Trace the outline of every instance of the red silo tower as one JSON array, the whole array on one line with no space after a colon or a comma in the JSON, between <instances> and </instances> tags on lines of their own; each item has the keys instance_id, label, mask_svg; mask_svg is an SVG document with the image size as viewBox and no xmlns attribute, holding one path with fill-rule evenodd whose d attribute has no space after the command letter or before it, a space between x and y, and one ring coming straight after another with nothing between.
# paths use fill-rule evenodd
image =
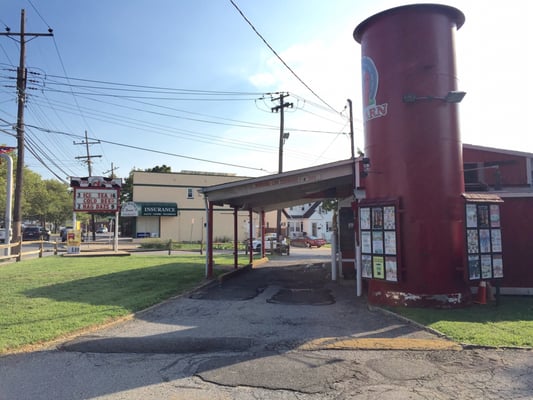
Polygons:
<instances>
[{"instance_id":1,"label":"red silo tower","mask_svg":"<svg viewBox=\"0 0 533 400\"><path fill-rule=\"evenodd\" d=\"M369 266L365 278L369 278L369 302L376 304L450 307L462 305L469 300L470 291L463 277L464 237L464 202L460 195L464 192L462 156L458 117L458 105L465 93L458 92L454 48L454 33L464 22L464 15L457 8L433 4L417 4L393 8L370 17L357 26L353 35L362 48L363 103L365 127L365 155L370 164L366 181L366 199L361 205L367 207L361 223L371 215L375 219L361 235L368 233L367 243L361 236L363 249L363 272L367 261ZM378 218L395 217L394 222L383 228ZM380 251L391 255L380 255Z\"/></svg>"}]
</instances>

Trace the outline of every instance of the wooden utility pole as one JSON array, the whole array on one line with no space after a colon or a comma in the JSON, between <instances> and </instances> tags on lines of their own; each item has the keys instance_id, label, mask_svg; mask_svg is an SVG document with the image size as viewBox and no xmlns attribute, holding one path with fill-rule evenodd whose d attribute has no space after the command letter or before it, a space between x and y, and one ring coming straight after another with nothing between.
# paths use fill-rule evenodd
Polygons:
<instances>
[{"instance_id":1,"label":"wooden utility pole","mask_svg":"<svg viewBox=\"0 0 533 400\"><path fill-rule=\"evenodd\" d=\"M86 155L84 156L78 156L74 158L79 159L84 159L87 164L88 168L88 176L91 177L92 175L92 158L102 157L100 156L102 155L91 155L90 152L89 145L95 144L99 144L100 142L101 141L89 142L88 138L88 134L86 130L85 132L85 141L77 142L73 142L74 145L85 145L86 147Z\"/></svg>"},{"instance_id":2,"label":"wooden utility pole","mask_svg":"<svg viewBox=\"0 0 533 400\"><path fill-rule=\"evenodd\" d=\"M114 167L114 165L115 164L111 163L111 167L110 170L102 172L104 173L102 174L106 174L110 173L112 175L110 176L113 180L116 177L115 172L115 170L119 169L119 167Z\"/></svg>"},{"instance_id":3,"label":"wooden utility pole","mask_svg":"<svg viewBox=\"0 0 533 400\"><path fill-rule=\"evenodd\" d=\"M79 159L84 159L87 164L88 168L88 176L91 177L92 175L92 158L101 157L101 155L90 155L89 145L95 144L99 144L100 141L93 142L89 142L88 137L87 131L85 131L85 141L79 142L73 142L74 145L86 145L86 156L79 156L74 158ZM91 228L93 240L94 241L96 240L95 223L94 213L91 213Z\"/></svg>"},{"instance_id":4,"label":"wooden utility pole","mask_svg":"<svg viewBox=\"0 0 533 400\"><path fill-rule=\"evenodd\" d=\"M0 36L19 37L20 49L20 55L19 66L17 70L17 107L18 105L16 130L17 132L17 153L16 174L14 196L13 221L13 242L20 242L21 237L22 217L21 209L22 203L22 194L23 180L25 136L24 127L24 110L26 99L26 92L27 72L25 66L25 53L27 37L34 38L40 36L53 36L52 29L48 29L48 33L25 33L25 9L21 10L20 32L16 33L12 32L6 26L6 32L0 32Z\"/></svg>"},{"instance_id":5,"label":"wooden utility pole","mask_svg":"<svg viewBox=\"0 0 533 400\"><path fill-rule=\"evenodd\" d=\"M271 108L271 112L279 112L280 116L280 125L279 148L278 173L283 173L283 147L285 139L289 137L284 131L284 109L287 107L293 108L293 103L287 103L283 100L290 95L287 93L280 93L279 98L273 98L272 101L279 101L279 105ZM276 227L277 239L279 240L281 233L281 210L277 210Z\"/></svg>"}]
</instances>

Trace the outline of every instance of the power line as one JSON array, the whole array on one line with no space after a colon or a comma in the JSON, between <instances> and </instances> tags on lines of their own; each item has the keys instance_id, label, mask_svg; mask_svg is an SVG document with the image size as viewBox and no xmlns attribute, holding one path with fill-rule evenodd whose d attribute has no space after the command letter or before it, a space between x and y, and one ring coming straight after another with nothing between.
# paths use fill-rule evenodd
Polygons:
<instances>
[{"instance_id":1,"label":"power line","mask_svg":"<svg viewBox=\"0 0 533 400\"><path fill-rule=\"evenodd\" d=\"M239 95L237 96L248 95L256 96L264 94L261 92L248 92L226 91L220 91L197 89L193 89L175 88L155 86L144 85L123 83L81 78L59 76L50 74L46 76L61 79L66 79L69 81L73 81L88 82L130 88L135 88L149 90L147 89L165 92L175 92L183 94L200 94L207 95L205 94L216 95Z\"/></svg>"},{"instance_id":2,"label":"power line","mask_svg":"<svg viewBox=\"0 0 533 400\"><path fill-rule=\"evenodd\" d=\"M262 168L258 168L229 163L222 162L204 159L196 157L189 156L157 150L144 147L129 145L122 143L115 142L107 140L98 139L100 142L122 147L144 151L159 154L188 159L210 163L247 169L265 172L266 170ZM81 136L70 133L52 130L36 126L30 125L26 125L45 132L60 134L72 137L76 137L80 138Z\"/></svg>"},{"instance_id":3,"label":"power line","mask_svg":"<svg viewBox=\"0 0 533 400\"><path fill-rule=\"evenodd\" d=\"M338 113L338 111L336 110L304 82L285 61L281 57L276 51L266 40L258 31L248 18L244 14L236 4L233 0L229 0L230 2L252 29L264 43L282 63L292 74L297 80L301 83L318 99L324 104L332 110Z\"/></svg>"}]
</instances>

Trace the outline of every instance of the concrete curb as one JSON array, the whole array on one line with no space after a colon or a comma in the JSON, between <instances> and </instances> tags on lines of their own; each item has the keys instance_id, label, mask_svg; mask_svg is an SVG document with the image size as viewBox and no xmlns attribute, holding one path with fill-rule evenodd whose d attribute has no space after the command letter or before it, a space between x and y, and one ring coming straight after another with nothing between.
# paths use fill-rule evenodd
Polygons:
<instances>
[{"instance_id":1,"label":"concrete curb","mask_svg":"<svg viewBox=\"0 0 533 400\"><path fill-rule=\"evenodd\" d=\"M387 315L392 316L417 327L420 329L424 330L446 340L456 343L453 339L447 336L443 333L439 331L419 323L406 317L389 310L376 306L368 305L368 309L373 312L380 312Z\"/></svg>"},{"instance_id":2,"label":"concrete curb","mask_svg":"<svg viewBox=\"0 0 533 400\"><path fill-rule=\"evenodd\" d=\"M395 350L418 351L431 351L435 350L460 351L463 349L461 345L451 341L443 339L429 339L407 338L373 338L333 337L331 338L322 338L313 340L298 347L298 350L308 351L325 350Z\"/></svg>"}]
</instances>

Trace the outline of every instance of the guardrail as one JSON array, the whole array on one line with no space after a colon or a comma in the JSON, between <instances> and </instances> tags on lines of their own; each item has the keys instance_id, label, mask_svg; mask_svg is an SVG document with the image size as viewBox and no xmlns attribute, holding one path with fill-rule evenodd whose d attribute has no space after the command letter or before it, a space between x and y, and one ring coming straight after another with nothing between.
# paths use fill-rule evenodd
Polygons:
<instances>
[{"instance_id":1,"label":"guardrail","mask_svg":"<svg viewBox=\"0 0 533 400\"><path fill-rule=\"evenodd\" d=\"M36 241L24 241L20 240L22 241L6 244L0 245L0 254L5 253L5 249L19 249L18 253L0 256L0 260L16 259L17 262L22 260L23 256L27 256L31 255L38 254L39 258L42 258L45 251L45 244L53 244L53 249L54 255L58 255L58 241L46 241L42 240ZM39 244L39 249L36 250L22 251L24 245Z\"/></svg>"}]
</instances>

